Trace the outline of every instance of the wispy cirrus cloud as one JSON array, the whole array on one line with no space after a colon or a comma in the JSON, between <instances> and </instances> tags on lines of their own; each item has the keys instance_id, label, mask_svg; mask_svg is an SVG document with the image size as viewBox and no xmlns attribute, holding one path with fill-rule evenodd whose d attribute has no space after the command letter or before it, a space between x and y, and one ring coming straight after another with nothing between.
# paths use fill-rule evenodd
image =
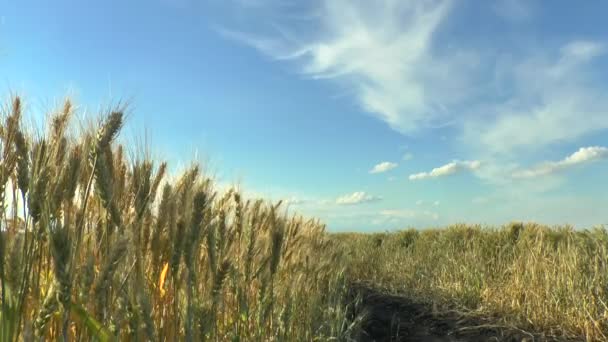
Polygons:
<instances>
[{"instance_id":1,"label":"wispy cirrus cloud","mask_svg":"<svg viewBox=\"0 0 608 342\"><path fill-rule=\"evenodd\" d=\"M391 162L381 162L373 167L369 172L370 174L382 173L386 172L395 168L399 165L398 164Z\"/></svg>"},{"instance_id":2,"label":"wispy cirrus cloud","mask_svg":"<svg viewBox=\"0 0 608 342\"><path fill-rule=\"evenodd\" d=\"M311 201L307 199L293 196L284 200L285 205L299 206L310 203Z\"/></svg>"},{"instance_id":3,"label":"wispy cirrus cloud","mask_svg":"<svg viewBox=\"0 0 608 342\"><path fill-rule=\"evenodd\" d=\"M336 204L341 205L352 205L365 203L374 202L381 200L381 197L371 195L361 191L359 191L351 194L347 194L340 197L336 199Z\"/></svg>"},{"instance_id":4,"label":"wispy cirrus cloud","mask_svg":"<svg viewBox=\"0 0 608 342\"><path fill-rule=\"evenodd\" d=\"M319 30L293 33L282 24L275 35L225 31L227 35L275 59L294 62L303 74L314 79L330 79L346 85L364 110L372 113L396 130L409 135L423 130L450 125L457 132L455 141L469 147L472 152L486 155L507 154L530 147L541 149L558 141L573 141L595 131L608 129L608 99L604 96L608 87L595 81L593 65L605 52L605 42L585 39L567 41L539 48L532 44L516 43L506 54L496 47L472 44L462 37L447 44L438 44L438 36L459 3L449 0L404 1L396 0L382 0L373 3L347 0L320 0L311 10L311 20ZM534 15L533 5L519 0L502 0L497 2L488 15L519 20L532 20Z\"/></svg>"},{"instance_id":5,"label":"wispy cirrus cloud","mask_svg":"<svg viewBox=\"0 0 608 342\"><path fill-rule=\"evenodd\" d=\"M590 147L583 147L574 153L559 161L555 162L546 162L529 169L518 170L513 173L513 178L531 178L548 175L570 167L603 159L608 159L608 147L592 146Z\"/></svg>"},{"instance_id":6,"label":"wispy cirrus cloud","mask_svg":"<svg viewBox=\"0 0 608 342\"><path fill-rule=\"evenodd\" d=\"M501 67L497 67L497 73L502 74L496 81L502 83L502 87L509 90L505 100L481 105L478 110L483 111L485 115L467 120L463 127L463 136L468 143L492 154L504 155L514 152L524 152L532 148L537 150L561 141L574 141L588 134L602 130L608 129L608 100L605 95L608 89L597 80L593 72L594 64L606 51L605 45L601 42L586 40L577 40L562 45L559 49L546 52L534 52L528 55L518 57L516 61L506 63Z\"/></svg>"},{"instance_id":7,"label":"wispy cirrus cloud","mask_svg":"<svg viewBox=\"0 0 608 342\"><path fill-rule=\"evenodd\" d=\"M476 161L454 161L439 167L435 168L428 172L422 172L410 175L408 179L413 181L417 180L421 180L425 179L442 177L452 175L464 171L470 171L477 170L481 165L480 161L474 160Z\"/></svg>"},{"instance_id":8,"label":"wispy cirrus cloud","mask_svg":"<svg viewBox=\"0 0 608 342\"><path fill-rule=\"evenodd\" d=\"M375 115L396 130L407 134L415 132L422 127L429 127L438 124L445 112L446 105L453 103L461 96L452 90L464 87L464 73L474 65L475 57L465 51L453 51L449 56L441 57L432 52L433 36L448 14L452 5L452 0L401 1L397 0L387 0L371 3L364 1L332 0L319 2L319 7L314 9L318 34L312 37L307 34L285 34L286 29L279 30L280 34L273 36L253 34L222 29L224 35L246 44L275 59L296 61L302 74L315 79L330 79L347 85L354 93L357 101L363 109Z\"/></svg>"},{"instance_id":9,"label":"wispy cirrus cloud","mask_svg":"<svg viewBox=\"0 0 608 342\"><path fill-rule=\"evenodd\" d=\"M450 0L407 1L381 0L371 3L361 0L321 0L310 3L310 20L304 29L280 22L276 31L227 31L230 38L252 47L285 66L292 66L301 76L321 82L333 82L346 87L345 93L364 110L402 134L416 138L416 133L434 133L443 138L434 140L434 144L445 145L468 161L454 161L425 172L413 173L408 177L412 181L428 180L471 171L490 189L474 202L483 202L488 198L518 200L532 192L542 195L566 182L556 171L582 163L547 162L528 169L521 168L521 160L533 160L555 146L561 148L567 143L585 146L584 138L608 129L608 86L605 60L608 40L575 35L555 36L543 29L509 26L535 20L540 4L517 0L501 0L479 9L489 16L496 16L495 34L504 44L489 42L482 36L469 38L467 24L462 24L464 4ZM427 153L424 147L415 153L422 161ZM407 142L418 147L419 139ZM412 159L407 154L402 160Z\"/></svg>"}]
</instances>

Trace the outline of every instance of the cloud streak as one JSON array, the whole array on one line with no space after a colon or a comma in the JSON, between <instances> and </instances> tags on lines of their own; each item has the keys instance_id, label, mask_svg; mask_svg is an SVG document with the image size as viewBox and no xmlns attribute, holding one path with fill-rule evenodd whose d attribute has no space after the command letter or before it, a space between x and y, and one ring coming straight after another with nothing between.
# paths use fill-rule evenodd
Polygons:
<instances>
[{"instance_id":1,"label":"cloud streak","mask_svg":"<svg viewBox=\"0 0 608 342\"><path fill-rule=\"evenodd\" d=\"M344 195L340 197L336 200L336 204L341 205L353 205L372 202L380 201L381 197L370 195L362 191L358 191L351 194Z\"/></svg>"},{"instance_id":2,"label":"cloud streak","mask_svg":"<svg viewBox=\"0 0 608 342\"><path fill-rule=\"evenodd\" d=\"M603 159L608 159L608 147L592 146L590 147L583 147L574 153L559 161L555 162L547 162L530 169L518 170L514 172L512 176L515 178L533 178L548 175L577 165L591 162Z\"/></svg>"},{"instance_id":3,"label":"cloud streak","mask_svg":"<svg viewBox=\"0 0 608 342\"><path fill-rule=\"evenodd\" d=\"M434 221L439 219L439 214L435 212L429 210L425 210L419 211L408 209L389 209L380 211L379 216L389 220L389 222L397 222L406 219L425 218L434 220ZM379 220L378 223L384 222L381 220Z\"/></svg>"},{"instance_id":4,"label":"cloud streak","mask_svg":"<svg viewBox=\"0 0 608 342\"><path fill-rule=\"evenodd\" d=\"M474 160L476 161L454 161L439 167L435 168L428 172L422 172L410 175L408 180L414 181L435 178L443 177L455 174L464 171L473 171L478 169L481 165L480 161Z\"/></svg>"},{"instance_id":5,"label":"cloud streak","mask_svg":"<svg viewBox=\"0 0 608 342\"><path fill-rule=\"evenodd\" d=\"M445 106L454 102L458 98L452 90L463 87L461 73L470 66L470 57L455 50L449 56L440 57L432 53L433 37L452 7L452 0L401 1L397 0L387 0L371 3L364 1L333 0L320 2L320 7L315 9L317 22L320 32L317 36L308 38L286 39L284 34L274 37L224 30L220 30L225 36L246 44L271 57L280 60L292 60L298 63L303 74L314 79L330 79L347 85L353 92L359 105L366 111L372 113L398 131L407 134L414 133L422 127L434 126L444 113Z\"/></svg>"},{"instance_id":6,"label":"cloud streak","mask_svg":"<svg viewBox=\"0 0 608 342\"><path fill-rule=\"evenodd\" d=\"M369 172L371 174L383 173L393 169L397 167L399 165L398 164L390 162L381 162L373 167Z\"/></svg>"},{"instance_id":7,"label":"cloud streak","mask_svg":"<svg viewBox=\"0 0 608 342\"><path fill-rule=\"evenodd\" d=\"M505 100L480 105L477 110L486 113L482 116L472 118L466 121L463 128L465 140L472 146L478 146L490 154L503 155L515 152L520 153L532 149L538 150L560 141L573 141L593 132L608 128L608 101L605 96L606 87L598 83L593 74L594 62L607 51L601 42L578 40L564 44L558 49L546 49L550 52L536 52L523 56L519 56L517 60L496 68L496 72L503 75L494 81L500 83L499 90L509 93Z\"/></svg>"}]
</instances>

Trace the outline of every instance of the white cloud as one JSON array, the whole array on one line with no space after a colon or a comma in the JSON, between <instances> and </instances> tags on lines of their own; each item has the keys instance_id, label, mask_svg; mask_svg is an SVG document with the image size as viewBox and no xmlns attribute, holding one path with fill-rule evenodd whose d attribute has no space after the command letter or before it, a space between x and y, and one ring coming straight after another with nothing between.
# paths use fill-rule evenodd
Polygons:
<instances>
[{"instance_id":1,"label":"white cloud","mask_svg":"<svg viewBox=\"0 0 608 342\"><path fill-rule=\"evenodd\" d=\"M461 50L454 50L444 56L433 53L433 36L447 16L452 6L452 0L434 0L416 1L384 0L375 2L344 0L324 0L313 10L316 30L313 37L310 32L288 32L289 23L280 28L278 35L251 34L226 30L219 30L226 36L246 44L275 59L297 61L303 74L314 79L331 79L346 85L362 108L389 124L393 129L406 134L414 133L421 128L434 126L446 113L446 106L454 103L464 95L456 90L463 89L470 83L466 76L477 63L477 57L472 53Z\"/></svg>"},{"instance_id":2,"label":"white cloud","mask_svg":"<svg viewBox=\"0 0 608 342\"><path fill-rule=\"evenodd\" d=\"M422 172L410 175L408 180L422 180L424 179L441 177L451 175L463 171L472 171L478 169L481 165L480 161L454 161L442 166L433 169L429 172Z\"/></svg>"},{"instance_id":3,"label":"white cloud","mask_svg":"<svg viewBox=\"0 0 608 342\"><path fill-rule=\"evenodd\" d=\"M454 1L425 1L379 0L372 3L364 0L320 0L313 2L312 14L306 25L278 22L272 33L246 28L230 37L253 47L269 57L296 68L306 77L335 82L343 86L338 92L349 95L365 110L371 113L397 131L405 134L420 133L438 126L451 125L449 132L439 131L428 134L439 138L434 143L447 145L471 159L484 160L482 167L453 162L430 171L409 175L410 180L429 179L474 170L475 175L495 187L494 191L520 203L530 192L543 193L558 186L563 181L556 175L524 180L512 178L548 174L573 164L548 163L526 170L519 169L519 159L536 155L559 143L573 143L586 136L608 129L608 103L605 65L598 63L605 59L606 48L605 41L544 39L546 34L540 31L514 32L497 36L504 44L479 45L482 40L444 31L452 9L461 3ZM534 19L535 5L521 0L500 0L489 6L489 13L511 21ZM497 202L494 197L480 198L474 203ZM442 42L445 32L450 39Z\"/></svg>"},{"instance_id":4,"label":"white cloud","mask_svg":"<svg viewBox=\"0 0 608 342\"><path fill-rule=\"evenodd\" d=\"M563 56L560 62L562 64L566 64L565 66L568 66L568 64L574 64L582 62L587 62L592 59L601 55L605 53L605 47L601 44L596 42L590 41L580 40L578 41L574 41L562 47L561 51ZM563 67L564 65L559 65Z\"/></svg>"},{"instance_id":5,"label":"white cloud","mask_svg":"<svg viewBox=\"0 0 608 342\"><path fill-rule=\"evenodd\" d=\"M534 149L541 149L557 142L571 142L591 133L608 128L608 99L605 95L607 89L596 82L592 63L605 53L605 46L597 42L580 40L567 43L557 51L539 52L521 57L517 61L505 62L501 67L497 67L496 73L502 75L494 80L499 91L508 92L504 100L482 105L476 110L481 113L475 117L468 118L463 125L463 135L468 144L491 154L505 155L515 152L521 153Z\"/></svg>"},{"instance_id":6,"label":"white cloud","mask_svg":"<svg viewBox=\"0 0 608 342\"><path fill-rule=\"evenodd\" d=\"M608 157L608 148L604 147L596 146L589 147L584 147L579 149L578 151L567 157L560 164L567 165L572 165L604 158Z\"/></svg>"},{"instance_id":7,"label":"white cloud","mask_svg":"<svg viewBox=\"0 0 608 342\"><path fill-rule=\"evenodd\" d=\"M603 43L589 40L571 41L559 46L516 43L505 53L493 46L476 46L464 38L437 45L437 34L457 3L449 0L404 1L400 0L383 0L374 2L346 0L320 0L315 6L306 27L318 27L312 32L292 23L274 25L274 34L246 33L223 30L224 34L248 45L275 59L295 62L303 74L314 79L331 79L345 85L363 109L373 114L401 133L412 134L424 129L448 125L457 126L462 141L485 156L535 148L540 149L559 141L573 141L592 132L608 128L608 102L605 85L593 83L595 76L592 63L607 51ZM501 0L493 7L494 15L520 20L531 18L534 6L521 0Z\"/></svg>"},{"instance_id":8,"label":"white cloud","mask_svg":"<svg viewBox=\"0 0 608 342\"><path fill-rule=\"evenodd\" d=\"M402 160L407 161L413 159L413 154L411 153L405 153L402 158Z\"/></svg>"},{"instance_id":9,"label":"white cloud","mask_svg":"<svg viewBox=\"0 0 608 342\"><path fill-rule=\"evenodd\" d=\"M373 174L378 173L382 173L393 169L397 167L399 165L398 164L390 162L381 162L373 167L369 172L369 173Z\"/></svg>"},{"instance_id":10,"label":"white cloud","mask_svg":"<svg viewBox=\"0 0 608 342\"><path fill-rule=\"evenodd\" d=\"M297 206L309 203L310 201L306 199L300 198L293 196L284 200L283 202L287 205Z\"/></svg>"},{"instance_id":11,"label":"white cloud","mask_svg":"<svg viewBox=\"0 0 608 342\"><path fill-rule=\"evenodd\" d=\"M418 206L421 206L426 203L422 200L418 200L414 203ZM436 200L429 204L432 204L434 206L438 206L440 205L440 201Z\"/></svg>"},{"instance_id":12,"label":"white cloud","mask_svg":"<svg viewBox=\"0 0 608 342\"><path fill-rule=\"evenodd\" d=\"M547 162L530 169L518 170L512 174L514 178L530 178L548 175L560 170L580 164L586 163L602 159L608 159L608 147L592 146L590 147L582 147L577 151L562 160L555 162Z\"/></svg>"},{"instance_id":13,"label":"white cloud","mask_svg":"<svg viewBox=\"0 0 608 342\"><path fill-rule=\"evenodd\" d=\"M364 203L373 202L381 200L381 198L376 196L370 195L364 192L361 191L339 197L336 201L337 204L342 205L351 205Z\"/></svg>"}]
</instances>

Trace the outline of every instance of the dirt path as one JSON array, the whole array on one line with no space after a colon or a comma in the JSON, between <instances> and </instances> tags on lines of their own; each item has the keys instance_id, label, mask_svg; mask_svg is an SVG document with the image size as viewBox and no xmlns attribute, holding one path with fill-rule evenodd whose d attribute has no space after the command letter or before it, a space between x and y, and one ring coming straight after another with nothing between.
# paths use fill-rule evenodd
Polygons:
<instances>
[{"instance_id":1,"label":"dirt path","mask_svg":"<svg viewBox=\"0 0 608 342\"><path fill-rule=\"evenodd\" d=\"M362 324L363 332L359 338L361 342L402 341L437 342L447 341L451 342L520 341L556 341L539 335L535 335L515 329L508 329L491 325L465 318L461 315L454 313L434 314L432 309L427 306L414 302L402 297L388 295L379 293L361 285L353 286L353 295L360 294L362 301L361 309L367 310L368 314Z\"/></svg>"}]
</instances>

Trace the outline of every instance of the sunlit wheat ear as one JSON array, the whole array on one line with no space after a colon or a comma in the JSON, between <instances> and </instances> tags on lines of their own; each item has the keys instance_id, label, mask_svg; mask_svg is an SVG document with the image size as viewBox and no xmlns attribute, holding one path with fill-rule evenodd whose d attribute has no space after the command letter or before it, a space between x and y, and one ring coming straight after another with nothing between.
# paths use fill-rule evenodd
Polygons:
<instances>
[{"instance_id":1,"label":"sunlit wheat ear","mask_svg":"<svg viewBox=\"0 0 608 342\"><path fill-rule=\"evenodd\" d=\"M148 197L150 193L152 169L153 168L152 163L146 160L140 163L136 163L133 168L133 176L132 191L135 196L135 211L138 220L142 218L145 209L147 205Z\"/></svg>"},{"instance_id":2,"label":"sunlit wheat ear","mask_svg":"<svg viewBox=\"0 0 608 342\"><path fill-rule=\"evenodd\" d=\"M117 135L122 126L123 122L123 111L119 110L111 112L98 130L95 143L94 149L94 153L101 151L108 147L112 141Z\"/></svg>"},{"instance_id":3,"label":"sunlit wheat ear","mask_svg":"<svg viewBox=\"0 0 608 342\"><path fill-rule=\"evenodd\" d=\"M13 98L11 110L10 114L7 116L6 121L3 132L4 146L4 157L6 158L11 147L16 134L19 129L19 125L21 120L22 110L22 105L20 97L17 96Z\"/></svg>"},{"instance_id":4,"label":"sunlit wheat ear","mask_svg":"<svg viewBox=\"0 0 608 342\"><path fill-rule=\"evenodd\" d=\"M271 248L270 271L273 276L277 271L281 256L282 247L285 235L283 222L275 220L277 218L273 218L271 222L273 226L272 228L271 243L272 241ZM274 216L274 212L271 214Z\"/></svg>"},{"instance_id":5,"label":"sunlit wheat ear","mask_svg":"<svg viewBox=\"0 0 608 342\"><path fill-rule=\"evenodd\" d=\"M15 96L13 99L12 108L12 114L15 120L20 120L22 107L21 104L21 99L19 96Z\"/></svg>"},{"instance_id":6,"label":"sunlit wheat ear","mask_svg":"<svg viewBox=\"0 0 608 342\"><path fill-rule=\"evenodd\" d=\"M158 210L158 219L157 224L158 222L160 229L167 222L171 209L171 205L173 201L173 187L168 183L164 185Z\"/></svg>"},{"instance_id":7,"label":"sunlit wheat ear","mask_svg":"<svg viewBox=\"0 0 608 342\"><path fill-rule=\"evenodd\" d=\"M15 145L17 153L17 183L23 197L27 193L29 185L29 149L28 144L22 132L18 131L15 136Z\"/></svg>"},{"instance_id":8,"label":"sunlit wheat ear","mask_svg":"<svg viewBox=\"0 0 608 342\"><path fill-rule=\"evenodd\" d=\"M243 212L243 206L241 197L240 193L236 192L234 194L235 209L234 216L235 233L239 239L241 235L243 230L243 219L244 221Z\"/></svg>"},{"instance_id":9,"label":"sunlit wheat ear","mask_svg":"<svg viewBox=\"0 0 608 342\"><path fill-rule=\"evenodd\" d=\"M213 285L213 302L215 308L219 303L220 298L224 283L232 266L230 260L225 259L220 265L217 270Z\"/></svg>"},{"instance_id":10,"label":"sunlit wheat ear","mask_svg":"<svg viewBox=\"0 0 608 342\"><path fill-rule=\"evenodd\" d=\"M51 318L58 308L58 303L56 293L55 283L52 283L48 291L42 304L42 306L37 315L34 322L34 329L35 335L39 337L43 337L45 333L45 329L47 324Z\"/></svg>"},{"instance_id":11,"label":"sunlit wheat ear","mask_svg":"<svg viewBox=\"0 0 608 342\"><path fill-rule=\"evenodd\" d=\"M182 208L188 203L188 198L191 194L191 190L197 179L199 175L200 170L197 164L185 172L178 183L178 190L181 194L180 201Z\"/></svg>"},{"instance_id":12,"label":"sunlit wheat ear","mask_svg":"<svg viewBox=\"0 0 608 342\"><path fill-rule=\"evenodd\" d=\"M167 168L167 164L168 163L165 162L161 163L156 172L156 174L152 183L150 190L148 202L151 204L155 202L158 189L166 173Z\"/></svg>"},{"instance_id":13,"label":"sunlit wheat ear","mask_svg":"<svg viewBox=\"0 0 608 342\"><path fill-rule=\"evenodd\" d=\"M179 272L180 261L182 256L184 244L185 234L185 225L182 219L177 222L175 234L173 238L173 252L171 258L171 270L173 274L174 279L177 279Z\"/></svg>"},{"instance_id":14,"label":"sunlit wheat ear","mask_svg":"<svg viewBox=\"0 0 608 342\"><path fill-rule=\"evenodd\" d=\"M226 249L227 241L226 237L227 231L226 213L223 207L219 209L217 224L217 248L219 255L219 259L223 258Z\"/></svg>"},{"instance_id":15,"label":"sunlit wheat ear","mask_svg":"<svg viewBox=\"0 0 608 342\"><path fill-rule=\"evenodd\" d=\"M66 99L61 110L57 114L52 117L51 122L51 140L53 144L59 144L64 135L72 113L73 107L72 102L68 99Z\"/></svg>"},{"instance_id":16,"label":"sunlit wheat ear","mask_svg":"<svg viewBox=\"0 0 608 342\"><path fill-rule=\"evenodd\" d=\"M53 161L52 161L56 166L60 166L64 162L67 152L68 147L68 143L67 138L63 137L62 137L57 141L59 142L51 142L52 149Z\"/></svg>"},{"instance_id":17,"label":"sunlit wheat ear","mask_svg":"<svg viewBox=\"0 0 608 342\"><path fill-rule=\"evenodd\" d=\"M213 280L216 278L217 260L217 248L216 233L217 227L216 229L216 224L212 224L207 228L206 241L206 245L208 265L208 270Z\"/></svg>"},{"instance_id":18,"label":"sunlit wheat ear","mask_svg":"<svg viewBox=\"0 0 608 342\"><path fill-rule=\"evenodd\" d=\"M113 199L113 183L114 181L112 164L112 152L110 147L106 147L96 157L95 169L94 173L96 182L96 191L99 195L102 204L109 213L113 223L118 227L122 226L122 222L120 214L115 202Z\"/></svg>"},{"instance_id":19,"label":"sunlit wheat ear","mask_svg":"<svg viewBox=\"0 0 608 342\"><path fill-rule=\"evenodd\" d=\"M194 260L194 250L196 245L197 247L200 238L207 201L207 195L204 189L200 188L195 194L193 200L192 211L190 223L190 228L185 242L184 251L184 260L187 267L192 268L192 264Z\"/></svg>"},{"instance_id":20,"label":"sunlit wheat ear","mask_svg":"<svg viewBox=\"0 0 608 342\"><path fill-rule=\"evenodd\" d=\"M152 227L154 218L149 209L146 209L142 220L141 227L141 236L142 236L140 249L142 253L142 260L148 259L145 254L148 250L149 245L152 233Z\"/></svg>"},{"instance_id":21,"label":"sunlit wheat ear","mask_svg":"<svg viewBox=\"0 0 608 342\"><path fill-rule=\"evenodd\" d=\"M166 230L166 234L162 235L167 239L161 239L163 247L163 257L167 260L171 260L172 254L173 253L172 248L174 243L177 230L178 215L178 211L179 203L178 204L179 193L176 187L171 187L171 191L168 195L168 199L165 212L166 216L165 220L163 224Z\"/></svg>"},{"instance_id":22,"label":"sunlit wheat ear","mask_svg":"<svg viewBox=\"0 0 608 342\"><path fill-rule=\"evenodd\" d=\"M78 184L79 174L81 169L82 155L81 151L80 146L76 145L72 149L70 153L67 166L64 171L61 182L62 184L64 198L63 199L69 202L72 202L75 196Z\"/></svg>"},{"instance_id":23,"label":"sunlit wheat ear","mask_svg":"<svg viewBox=\"0 0 608 342\"><path fill-rule=\"evenodd\" d=\"M161 200L158 209L157 219L153 228L150 246L152 256L151 257L151 262L156 277L162 266L160 260L161 256L163 253L163 235L166 229L171 209L172 195L172 188L170 184L165 184L162 191Z\"/></svg>"},{"instance_id":24,"label":"sunlit wheat ear","mask_svg":"<svg viewBox=\"0 0 608 342\"><path fill-rule=\"evenodd\" d=\"M113 222L116 226L121 226L122 224L118 209L112 200L113 190L112 160L111 143L118 133L122 125L123 115L123 111L112 111L98 130L97 134L89 155L89 159L93 169L96 187L96 191L99 195L102 204L110 214Z\"/></svg>"},{"instance_id":25,"label":"sunlit wheat ear","mask_svg":"<svg viewBox=\"0 0 608 342\"><path fill-rule=\"evenodd\" d=\"M29 212L34 222L38 222L42 214L43 206L46 200L46 195L49 181L50 177L49 170L46 166L37 174L33 189L29 195L29 200L28 204Z\"/></svg>"},{"instance_id":26,"label":"sunlit wheat ear","mask_svg":"<svg viewBox=\"0 0 608 342\"><path fill-rule=\"evenodd\" d=\"M128 202L128 197L126 194L128 190L127 180L128 172L128 167L127 163L124 159L124 149L123 145L118 145L115 149L113 166L114 164L114 169L112 172L114 175L114 187L113 191L114 195L114 199L116 203L119 208L123 208Z\"/></svg>"},{"instance_id":27,"label":"sunlit wheat ear","mask_svg":"<svg viewBox=\"0 0 608 342\"><path fill-rule=\"evenodd\" d=\"M199 244L208 197L207 199L206 189L200 185L193 198L192 209L190 224L190 228L188 232L184 246L184 261L187 271L187 282L186 295L187 302L186 329L186 340L191 342L194 338L194 291L196 284L196 275L195 262Z\"/></svg>"},{"instance_id":28,"label":"sunlit wheat ear","mask_svg":"<svg viewBox=\"0 0 608 342\"><path fill-rule=\"evenodd\" d=\"M253 276L253 262L255 257L256 251L256 246L258 230L258 226L261 221L261 216L260 212L262 201L258 199L254 204L251 211L249 222L247 226L246 246L245 259L245 273L246 281L249 282Z\"/></svg>"},{"instance_id":29,"label":"sunlit wheat ear","mask_svg":"<svg viewBox=\"0 0 608 342\"><path fill-rule=\"evenodd\" d=\"M18 96L13 99L12 112L7 116L5 125L2 136L2 143L0 144L2 155L2 168L0 176L1 177L0 182L5 183L7 182L11 175L17 162L18 156L14 151L13 148L15 137L19 132L19 126L21 115L21 102ZM2 196L4 196L3 192Z\"/></svg>"}]
</instances>

